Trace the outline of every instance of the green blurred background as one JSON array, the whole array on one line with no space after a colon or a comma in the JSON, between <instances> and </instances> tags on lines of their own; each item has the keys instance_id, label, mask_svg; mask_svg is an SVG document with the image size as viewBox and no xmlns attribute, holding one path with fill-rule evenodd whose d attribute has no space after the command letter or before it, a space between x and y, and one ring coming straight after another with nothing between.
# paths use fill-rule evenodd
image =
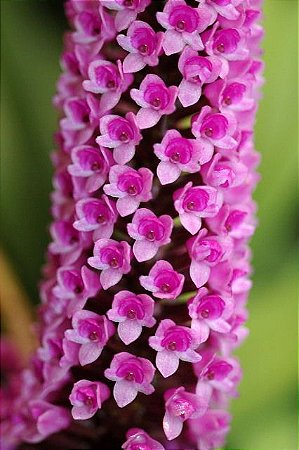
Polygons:
<instances>
[{"instance_id":1,"label":"green blurred background","mask_svg":"<svg viewBox=\"0 0 299 450\"><path fill-rule=\"evenodd\" d=\"M262 156L261 172L262 179L255 196L259 206L259 227L252 243L255 269L254 284L249 303L250 316L249 325L251 332L249 339L238 353L244 370L244 378L240 388L240 398L232 402L234 419L227 448L246 450L295 450L297 446L296 420L297 416L297 353L296 258L298 239L297 200L297 132L298 118L297 101L298 97L297 76L298 51L297 46L297 0L266 0L264 9L266 36L264 42L266 69L266 83L256 125L256 145ZM3 246L32 301L38 301L37 285L48 239L47 229L49 221L49 194L51 187L51 165L49 159L53 133L57 126L56 115L51 106L51 98L55 91L55 82L60 71L58 62L62 46L62 33L66 26L61 1L51 0L1 1L1 99L1 143L2 153L1 176L2 214L1 233Z\"/></svg>"}]
</instances>

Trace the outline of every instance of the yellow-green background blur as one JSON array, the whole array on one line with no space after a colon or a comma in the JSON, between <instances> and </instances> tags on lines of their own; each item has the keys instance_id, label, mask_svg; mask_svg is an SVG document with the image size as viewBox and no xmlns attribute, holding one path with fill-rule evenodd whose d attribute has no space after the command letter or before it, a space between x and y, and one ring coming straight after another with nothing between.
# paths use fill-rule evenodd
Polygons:
<instances>
[{"instance_id":1,"label":"yellow-green background blur","mask_svg":"<svg viewBox=\"0 0 299 450\"><path fill-rule=\"evenodd\" d=\"M297 356L296 313L296 260L298 223L297 218L296 161L298 115L297 110L297 0L266 0L264 10L266 35L264 43L266 65L264 95L259 111L256 129L256 145L262 156L261 173L262 179L255 196L259 206L259 227L252 242L255 269L254 284L249 303L250 317L248 325L252 333L238 354L244 370L244 378L240 388L240 398L233 401L232 410L234 418L227 448L247 450L295 450L297 446L296 424L297 396L296 360ZM53 133L56 128L56 115L50 104L55 89L54 85L60 71L58 61L62 46L62 31L66 26L63 16L62 1L50 0L1 1L1 23L2 45L1 60L2 82L2 120L1 129L2 162L1 166L2 216L1 234L2 244L32 301L38 302L37 285L48 237L46 229L49 222L49 194L51 187L51 166L49 160Z\"/></svg>"}]
</instances>

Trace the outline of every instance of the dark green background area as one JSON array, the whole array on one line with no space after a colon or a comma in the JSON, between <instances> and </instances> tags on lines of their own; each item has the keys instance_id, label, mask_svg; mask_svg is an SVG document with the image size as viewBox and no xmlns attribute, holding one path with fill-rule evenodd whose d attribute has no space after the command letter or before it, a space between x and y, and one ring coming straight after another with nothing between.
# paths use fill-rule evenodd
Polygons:
<instances>
[{"instance_id":1,"label":"dark green background area","mask_svg":"<svg viewBox=\"0 0 299 450\"><path fill-rule=\"evenodd\" d=\"M295 450L297 446L296 425L297 386L296 375L296 262L298 221L297 216L297 126L298 122L297 105L297 0L266 0L264 25L266 29L264 44L266 68L266 83L256 126L256 145L262 156L261 172L262 178L255 196L259 206L259 227L252 243L255 269L254 286L250 298L250 336L244 346L238 352L244 371L244 379L240 388L240 398L233 401L232 408L234 419L227 448L249 450ZM49 156L52 146L52 135L57 126L56 114L51 105L51 98L55 92L55 82L59 73L59 57L62 47L62 33L65 27L61 1L40 0L18 1L1 0L1 76L1 118L1 179L2 243L33 302L38 302L37 285L48 239L47 229L49 222L49 193L51 189L51 167Z\"/></svg>"}]
</instances>

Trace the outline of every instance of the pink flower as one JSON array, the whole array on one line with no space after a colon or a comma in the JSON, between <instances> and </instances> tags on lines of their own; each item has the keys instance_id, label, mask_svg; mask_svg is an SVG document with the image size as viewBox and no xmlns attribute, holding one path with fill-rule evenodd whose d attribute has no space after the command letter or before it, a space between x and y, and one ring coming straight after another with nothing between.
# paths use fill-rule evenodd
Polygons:
<instances>
[{"instance_id":1,"label":"pink flower","mask_svg":"<svg viewBox=\"0 0 299 450\"><path fill-rule=\"evenodd\" d=\"M110 238L113 232L114 226L117 220L118 215L116 208L115 203L104 194L100 199L91 197L84 199L78 201L76 205L76 212L78 219L73 223L74 228L80 231L86 231L84 232L94 231L93 237L96 241L99 237L106 238Z\"/></svg>"},{"instance_id":2,"label":"pink flower","mask_svg":"<svg viewBox=\"0 0 299 450\"><path fill-rule=\"evenodd\" d=\"M148 327L152 327L156 322L153 316L154 310L154 301L147 294L141 294L137 295L129 291L119 291L114 297L111 307L107 312L107 315L109 319L115 322L119 322L118 329L117 329L120 339L127 345L136 340L140 336L143 326Z\"/></svg>"},{"instance_id":3,"label":"pink flower","mask_svg":"<svg viewBox=\"0 0 299 450\"><path fill-rule=\"evenodd\" d=\"M185 0L168 0L164 8L163 12L157 12L157 19L158 21L166 30L162 46L167 56L176 53L181 52L186 45L191 46L194 50L199 51L204 49L204 46L200 37L200 33L213 23L215 18L215 13L212 17L210 10L205 7L193 8L186 4Z\"/></svg>"},{"instance_id":4,"label":"pink flower","mask_svg":"<svg viewBox=\"0 0 299 450\"><path fill-rule=\"evenodd\" d=\"M126 241L120 241L120 242L110 239L103 238L96 241L94 247L93 254L94 256L88 258L88 263L93 267L102 271L100 275L100 281L104 290L106 290L120 281L123 275L128 273L131 269L130 263L131 255L131 249L129 245Z\"/></svg>"},{"instance_id":5,"label":"pink flower","mask_svg":"<svg viewBox=\"0 0 299 450\"><path fill-rule=\"evenodd\" d=\"M205 288L201 288L193 298L188 303L189 314L192 320L190 328L198 330L199 333L203 342L207 340L210 334L210 329L219 333L227 333L231 331L231 326L228 321L232 314L234 309L234 304L232 299L227 295L211 293Z\"/></svg>"},{"instance_id":6,"label":"pink flower","mask_svg":"<svg viewBox=\"0 0 299 450\"><path fill-rule=\"evenodd\" d=\"M183 106L186 107L195 104L200 99L203 85L209 83L213 83L220 75L222 79L227 75L228 69L227 64L223 63L218 57L212 56L207 57L199 56L198 52L187 46L183 51L179 59L178 66L183 78L178 88L179 90L178 97Z\"/></svg>"},{"instance_id":7,"label":"pink flower","mask_svg":"<svg viewBox=\"0 0 299 450\"><path fill-rule=\"evenodd\" d=\"M158 217L151 211L145 208L140 208L135 213L131 223L127 225L128 234L135 240L133 247L133 252L139 263L153 258L157 253L160 247L171 242L170 236L172 231L173 221L169 215L165 215Z\"/></svg>"},{"instance_id":8,"label":"pink flower","mask_svg":"<svg viewBox=\"0 0 299 450\"><path fill-rule=\"evenodd\" d=\"M133 158L135 153L135 148L139 143L142 138L133 113L129 111L124 118L116 115L105 115L100 120L100 128L101 136L97 137L96 141L100 146L113 148L113 156L115 161L119 164L125 164Z\"/></svg>"},{"instance_id":9,"label":"pink flower","mask_svg":"<svg viewBox=\"0 0 299 450\"><path fill-rule=\"evenodd\" d=\"M179 214L180 220L185 229L194 235L198 232L201 227L201 218L213 217L218 213L223 201L222 193L215 188L207 186L196 186L192 187L192 182L189 182L182 188L174 192L173 196L175 208Z\"/></svg>"},{"instance_id":10,"label":"pink flower","mask_svg":"<svg viewBox=\"0 0 299 450\"><path fill-rule=\"evenodd\" d=\"M138 448L144 450L165 450L163 446L157 441L153 439L143 430L139 428L130 428L126 434L127 441L123 444L121 448L125 450L138 450Z\"/></svg>"},{"instance_id":11,"label":"pink flower","mask_svg":"<svg viewBox=\"0 0 299 450\"><path fill-rule=\"evenodd\" d=\"M211 32L208 32L206 36L203 39L205 43L205 47L207 54L211 56L216 55L224 60L231 61L240 61L248 58L249 52L247 47L245 38L242 34L242 31L238 30L234 28L229 28L217 30L218 23L213 28Z\"/></svg>"},{"instance_id":12,"label":"pink flower","mask_svg":"<svg viewBox=\"0 0 299 450\"><path fill-rule=\"evenodd\" d=\"M228 204L224 204L215 217L207 219L207 223L209 227L214 233L221 234L227 234L233 238L238 239L249 238L254 232L256 224L256 220L254 219L253 212L256 210L248 206L239 205L229 206Z\"/></svg>"},{"instance_id":13,"label":"pink flower","mask_svg":"<svg viewBox=\"0 0 299 450\"><path fill-rule=\"evenodd\" d=\"M95 296L101 287L101 284L98 276L95 272L84 266L79 270L73 267L64 266L58 269L57 274L57 285L54 287L53 292L59 299L68 299L67 312L69 318L74 312L83 308L88 298Z\"/></svg>"},{"instance_id":14,"label":"pink flower","mask_svg":"<svg viewBox=\"0 0 299 450\"><path fill-rule=\"evenodd\" d=\"M108 387L103 383L94 381L84 380L80 380L74 384L72 391L69 397L70 402L73 406L72 411L72 415L75 420L85 420L91 418L102 407L102 403L110 397L110 392Z\"/></svg>"},{"instance_id":15,"label":"pink flower","mask_svg":"<svg viewBox=\"0 0 299 450\"><path fill-rule=\"evenodd\" d=\"M180 133L176 130L172 129L167 131L160 144L154 144L154 152L161 161L157 168L157 174L160 181L163 185L171 183L177 180L182 172L195 173L199 171L201 166L200 165L208 162L212 158L213 150L210 146L206 147L203 145L201 141L194 139L189 139L182 137Z\"/></svg>"},{"instance_id":16,"label":"pink flower","mask_svg":"<svg viewBox=\"0 0 299 450\"><path fill-rule=\"evenodd\" d=\"M135 212L141 202L147 202L153 197L151 192L153 176L152 172L146 168L140 168L139 170L135 170L127 166L116 165L111 168L109 175L110 184L106 184L104 187L104 192L108 195L118 198L116 205L119 213L122 217L126 216Z\"/></svg>"},{"instance_id":17,"label":"pink flower","mask_svg":"<svg viewBox=\"0 0 299 450\"><path fill-rule=\"evenodd\" d=\"M80 364L83 366L91 363L98 359L101 354L103 349L110 337L114 334L115 330L113 325L105 316L101 316L93 312L86 310L82 310L75 313L72 318L72 325L73 329L65 330L65 337L70 341L81 344L78 356Z\"/></svg>"},{"instance_id":18,"label":"pink flower","mask_svg":"<svg viewBox=\"0 0 299 450\"><path fill-rule=\"evenodd\" d=\"M101 94L100 105L101 112L105 112L112 109L119 101L122 93L127 90L128 86L132 83L133 79L131 74L123 74L122 65L121 61L117 61L117 65L111 62L103 60L96 60L91 62L88 69L88 73L89 79L82 82L85 90L97 94Z\"/></svg>"},{"instance_id":19,"label":"pink flower","mask_svg":"<svg viewBox=\"0 0 299 450\"><path fill-rule=\"evenodd\" d=\"M228 432L230 427L231 415L225 411L221 410L213 409L214 410L209 410L202 416L196 419L188 421L189 428L197 442L197 448L200 448L202 450L209 450L213 448L218 448L223 446L225 442L225 437Z\"/></svg>"},{"instance_id":20,"label":"pink flower","mask_svg":"<svg viewBox=\"0 0 299 450\"><path fill-rule=\"evenodd\" d=\"M157 351L156 361L156 365L161 374L166 378L172 375L177 371L179 364L179 360L195 363L201 360L201 356L195 351L201 343L200 337L196 330L191 329L187 327L176 325L171 319L165 319L160 322L155 335L149 338L149 345Z\"/></svg>"},{"instance_id":21,"label":"pink flower","mask_svg":"<svg viewBox=\"0 0 299 450\"><path fill-rule=\"evenodd\" d=\"M26 441L32 443L38 443L42 441L52 434L67 428L70 424L71 420L70 413L66 408L54 405L44 400L37 400L29 400L28 404L26 429L24 431L24 436ZM13 425L17 426L18 422Z\"/></svg>"},{"instance_id":22,"label":"pink flower","mask_svg":"<svg viewBox=\"0 0 299 450\"><path fill-rule=\"evenodd\" d=\"M145 22L136 20L132 23L128 29L127 36L120 34L117 38L118 44L130 53L125 58L123 62L123 67L124 73L132 73L137 72L144 68L146 65L155 66L158 64L161 51L163 36L163 32L156 32Z\"/></svg>"},{"instance_id":23,"label":"pink flower","mask_svg":"<svg viewBox=\"0 0 299 450\"><path fill-rule=\"evenodd\" d=\"M53 254L62 256L64 264L71 264L75 262L81 254L83 247L83 238L77 230L75 230L70 222L65 220L59 220L52 223L50 227L50 233L52 237L53 241L49 244L49 249Z\"/></svg>"},{"instance_id":24,"label":"pink flower","mask_svg":"<svg viewBox=\"0 0 299 450\"><path fill-rule=\"evenodd\" d=\"M175 111L175 102L178 90L176 86L167 87L162 79L156 75L150 74L145 76L140 85L140 89L131 89L130 93L132 98L141 108L138 112L136 117L137 123L140 129L150 128L157 124L162 115L169 115Z\"/></svg>"},{"instance_id":25,"label":"pink flower","mask_svg":"<svg viewBox=\"0 0 299 450\"><path fill-rule=\"evenodd\" d=\"M114 387L113 394L117 404L121 408L134 401L139 391L149 396L154 392L154 388L151 383L155 373L155 369L152 363L148 359L137 357L126 352L115 354L111 363L110 368L106 369L104 373L109 380L116 381Z\"/></svg>"},{"instance_id":26,"label":"pink flower","mask_svg":"<svg viewBox=\"0 0 299 450\"><path fill-rule=\"evenodd\" d=\"M140 276L139 280L141 285L147 290L152 292L155 297L163 299L176 299L180 294L182 290L184 282L185 277L181 274L175 271L172 266L169 262L162 260L158 260L154 265L150 271L148 276Z\"/></svg>"},{"instance_id":27,"label":"pink flower","mask_svg":"<svg viewBox=\"0 0 299 450\"><path fill-rule=\"evenodd\" d=\"M250 110L255 107L255 102L251 95L251 85L249 82L238 79L234 79L228 81L218 80L210 85L205 87L204 94L208 98L211 105L217 107L221 112L232 111L236 114L245 112Z\"/></svg>"},{"instance_id":28,"label":"pink flower","mask_svg":"<svg viewBox=\"0 0 299 450\"><path fill-rule=\"evenodd\" d=\"M229 113L218 113L213 112L212 108L208 106L204 106L197 118L193 121L192 128L192 132L194 136L203 140L205 145L213 146L225 149L232 149L237 146L237 141L233 138L234 132L235 134L237 124L234 115Z\"/></svg>"},{"instance_id":29,"label":"pink flower","mask_svg":"<svg viewBox=\"0 0 299 450\"><path fill-rule=\"evenodd\" d=\"M111 16L105 12L102 8L94 3L90 3L92 7L87 10L78 11L78 13L74 19L74 23L76 30L73 34L73 38L75 42L85 45L93 43L98 51L101 49L105 41L113 39L116 33Z\"/></svg>"},{"instance_id":30,"label":"pink flower","mask_svg":"<svg viewBox=\"0 0 299 450\"><path fill-rule=\"evenodd\" d=\"M190 273L190 277L198 289L207 282L210 274L211 268L228 259L232 251L232 242L231 238L214 235L208 235L208 231L206 229L202 229L197 236L192 238L187 241L187 246L189 254L191 258Z\"/></svg>"},{"instance_id":31,"label":"pink flower","mask_svg":"<svg viewBox=\"0 0 299 450\"><path fill-rule=\"evenodd\" d=\"M236 359L230 358L220 357L208 351L204 355L202 360L194 365L195 372L198 378L198 382L196 388L196 394L206 397L210 402L213 392L225 393L231 396L236 396L237 394L236 387L241 379L241 371L239 363Z\"/></svg>"},{"instance_id":32,"label":"pink flower","mask_svg":"<svg viewBox=\"0 0 299 450\"><path fill-rule=\"evenodd\" d=\"M130 23L134 22L138 14L144 11L147 6L149 5L151 0L101 0L101 4L107 8L113 10L117 11L115 18L115 26L118 32L125 29L130 25Z\"/></svg>"},{"instance_id":33,"label":"pink flower","mask_svg":"<svg viewBox=\"0 0 299 450\"><path fill-rule=\"evenodd\" d=\"M235 20L239 18L240 14L240 12L236 7L240 5L243 1L244 0L204 0L202 3L202 0L195 0L200 2L201 4L204 3L208 5L214 9L216 13L225 18L229 20Z\"/></svg>"},{"instance_id":34,"label":"pink flower","mask_svg":"<svg viewBox=\"0 0 299 450\"><path fill-rule=\"evenodd\" d=\"M89 126L90 116L90 108L87 102L84 98L74 97L67 99L64 105L64 109L66 117L61 120L61 125L62 129L67 130L79 131Z\"/></svg>"},{"instance_id":35,"label":"pink flower","mask_svg":"<svg viewBox=\"0 0 299 450\"><path fill-rule=\"evenodd\" d=\"M73 148L71 156L73 164L68 165L68 172L74 177L81 177L87 179L86 190L90 193L99 189L105 182L109 171L110 165L112 165L112 158L109 151L103 148L98 148L88 145L84 145Z\"/></svg>"},{"instance_id":36,"label":"pink flower","mask_svg":"<svg viewBox=\"0 0 299 450\"><path fill-rule=\"evenodd\" d=\"M227 158L222 156L220 153L216 153L212 160L202 168L202 173L203 181L207 184L221 189L225 196L224 190L229 188L233 188L239 186L244 182L247 177L248 173L248 169L245 164L244 164L236 158L227 159Z\"/></svg>"},{"instance_id":37,"label":"pink flower","mask_svg":"<svg viewBox=\"0 0 299 450\"><path fill-rule=\"evenodd\" d=\"M207 410L208 405L205 399L200 397L195 394L186 391L184 387L182 386L176 389L170 389L165 392L164 396L166 401L165 406L166 411L163 420L163 429L168 440L173 440L181 434L183 427L183 422L187 420L194 419L203 416Z\"/></svg>"}]
</instances>

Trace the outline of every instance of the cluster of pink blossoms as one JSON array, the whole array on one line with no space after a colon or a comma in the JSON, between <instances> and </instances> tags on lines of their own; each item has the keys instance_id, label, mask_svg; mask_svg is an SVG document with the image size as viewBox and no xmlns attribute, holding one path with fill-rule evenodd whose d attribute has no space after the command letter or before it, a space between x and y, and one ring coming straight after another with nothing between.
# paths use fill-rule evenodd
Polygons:
<instances>
[{"instance_id":1,"label":"cluster of pink blossoms","mask_svg":"<svg viewBox=\"0 0 299 450\"><path fill-rule=\"evenodd\" d=\"M22 442L34 444L43 441L43 448L89 448L138 450L192 449L207 450L223 445L231 419L227 410L230 398L236 396L241 374L239 363L232 353L248 334L244 324L247 318L246 303L251 284L250 250L247 244L256 227L255 210L252 194L258 180L256 168L260 159L253 145L253 128L262 78L260 43L263 33L260 23L262 0L92 0L68 0L64 6L73 31L67 33L61 62L63 69L54 103L61 112L60 129L56 136L57 150L52 154L55 171L53 183L51 237L41 290L41 302L37 331L41 343L30 365L3 396L7 409L2 420L7 449L22 448Z\"/></svg>"}]
</instances>

